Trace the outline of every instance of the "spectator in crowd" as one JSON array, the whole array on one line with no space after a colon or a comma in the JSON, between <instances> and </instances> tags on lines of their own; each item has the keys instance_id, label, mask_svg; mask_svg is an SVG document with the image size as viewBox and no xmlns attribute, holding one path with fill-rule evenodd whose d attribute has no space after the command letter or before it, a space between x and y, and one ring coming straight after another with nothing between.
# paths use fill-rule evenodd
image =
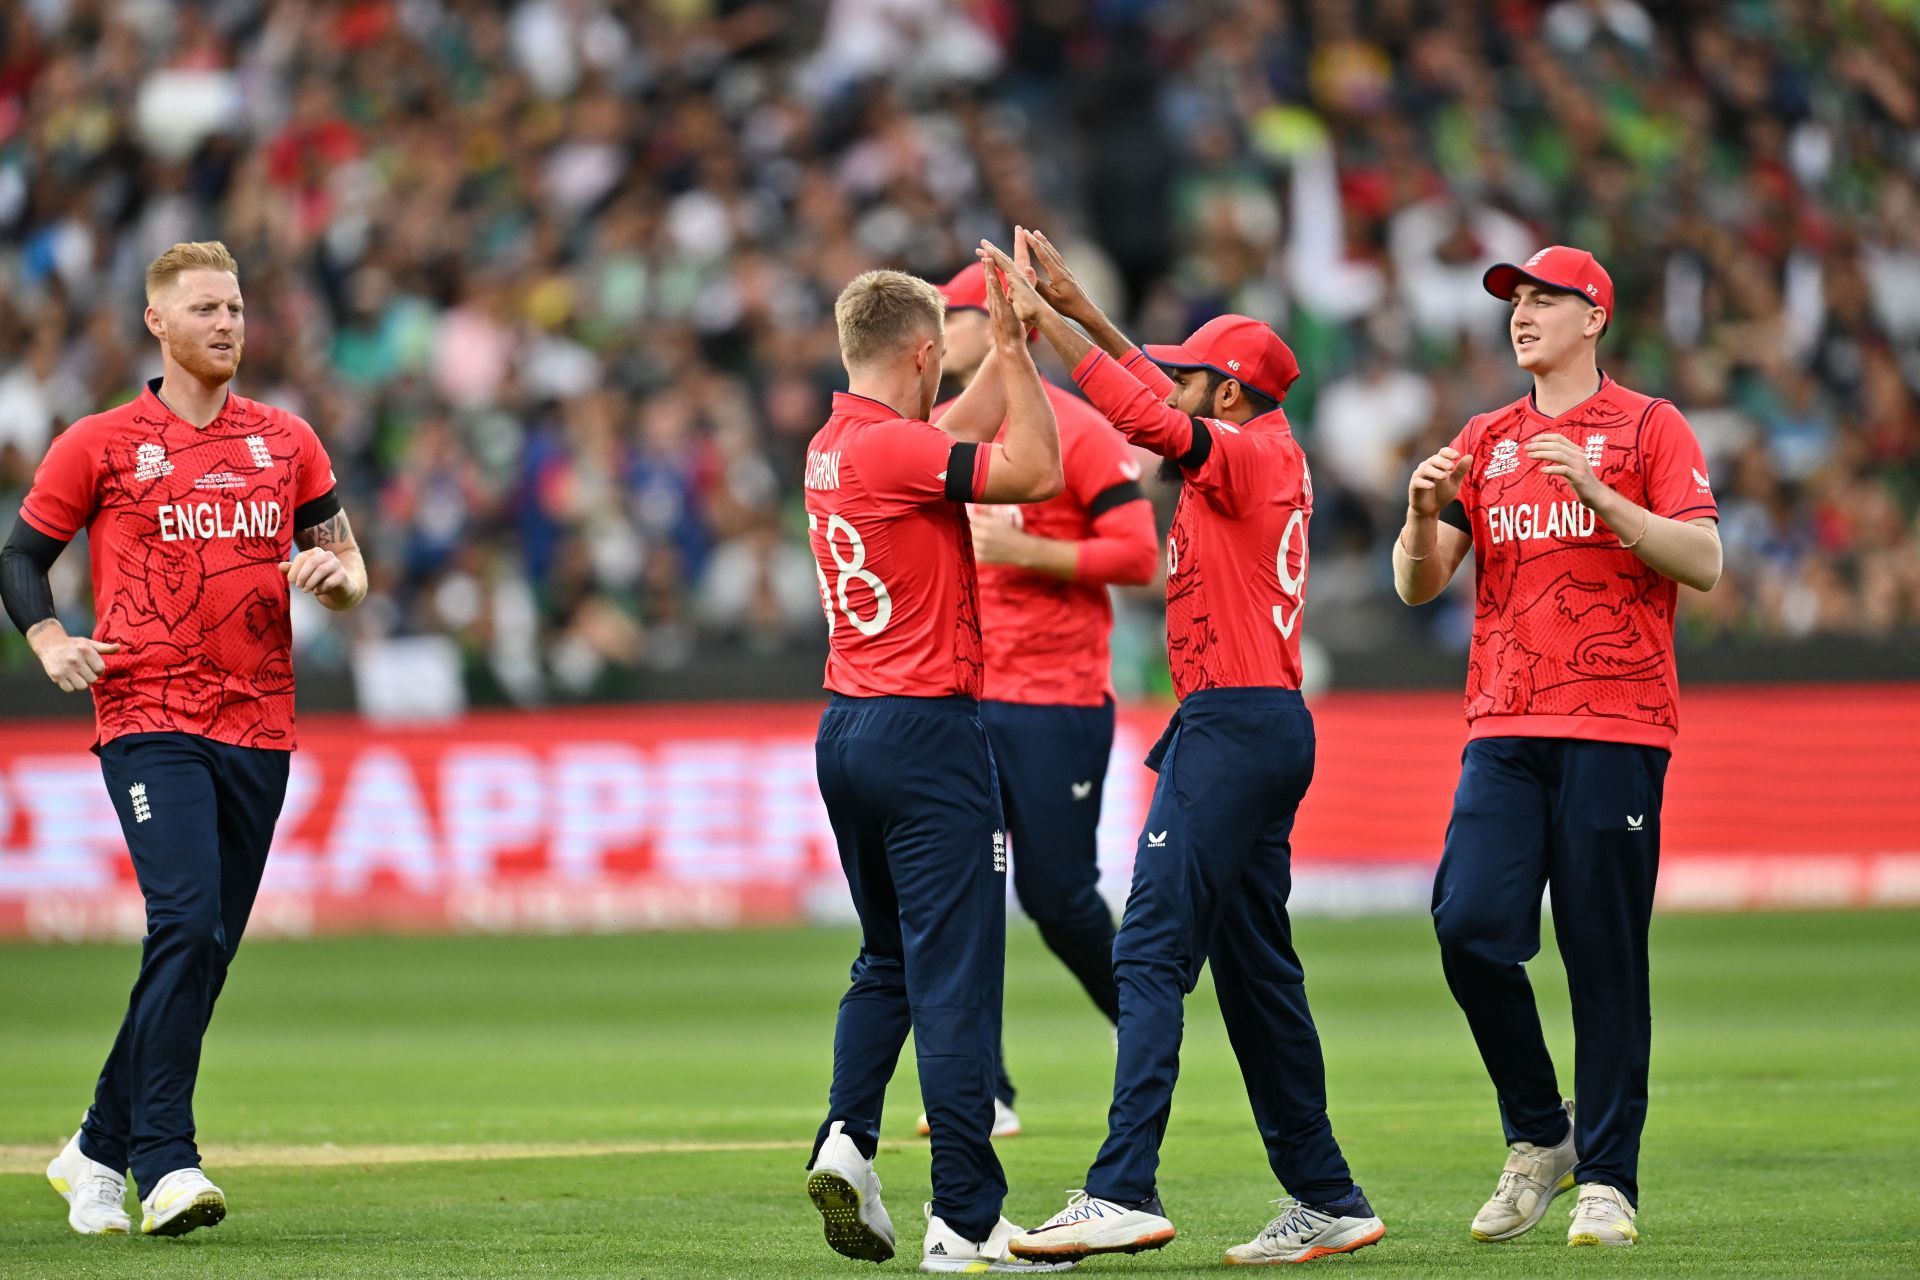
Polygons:
<instances>
[{"instance_id":1,"label":"spectator in crowd","mask_svg":"<svg viewBox=\"0 0 1920 1280\"><path fill-rule=\"evenodd\" d=\"M1318 637L1332 649L1459 635L1464 596L1403 616L1378 572L1407 468L1457 431L1463 406L1512 398L1502 308L1478 289L1481 269L1550 242L1577 243L1620 267L1608 372L1675 397L1698 427L1722 492L1728 590L1682 598L1683 640L1896 634L1920 622L1920 36L1899 5L1652 6L1632 0L1457 5L1434 0L1145 0L1024 6L1004 0L709 0L654 6L604 0L74 3L11 5L0 22L0 522L9 518L53 430L137 392L147 354L115 307L159 245L221 237L248 266L248 392L303 413L325 438L375 557L371 606L302 635L309 659L346 662L355 640L430 630L454 635L478 686L526 701L614 693L703 652L777 653L821 644L799 548L798 457L840 379L829 306L839 283L876 264L938 277L1016 220L1079 241L1141 332L1178 333L1225 309L1271 318L1312 370L1288 403L1321 469L1316 540L1347 626L1323 609ZM1150 591L1122 607L1123 626L1157 629Z\"/></svg>"}]
</instances>

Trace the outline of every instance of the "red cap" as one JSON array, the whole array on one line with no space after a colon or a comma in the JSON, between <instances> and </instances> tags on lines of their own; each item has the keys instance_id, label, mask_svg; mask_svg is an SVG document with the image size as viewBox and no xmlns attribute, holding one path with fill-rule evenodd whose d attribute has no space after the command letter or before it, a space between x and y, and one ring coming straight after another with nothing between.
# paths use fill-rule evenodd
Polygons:
<instances>
[{"instance_id":1,"label":"red cap","mask_svg":"<svg viewBox=\"0 0 1920 1280\"><path fill-rule=\"evenodd\" d=\"M1300 373L1298 362L1289 348L1267 324L1245 316L1228 314L1209 320L1180 345L1146 345L1142 350L1154 363L1175 368L1206 368L1281 402Z\"/></svg>"},{"instance_id":2,"label":"red cap","mask_svg":"<svg viewBox=\"0 0 1920 1280\"><path fill-rule=\"evenodd\" d=\"M985 312L987 308L987 288L984 267L977 261L963 269L939 289L949 311L969 309Z\"/></svg>"},{"instance_id":3,"label":"red cap","mask_svg":"<svg viewBox=\"0 0 1920 1280\"><path fill-rule=\"evenodd\" d=\"M1551 246L1534 253L1522 266L1503 262L1490 267L1482 279L1488 293L1505 301L1511 300L1514 290L1522 281L1583 295L1607 312L1609 323L1614 309L1614 291L1611 279L1590 252L1565 246Z\"/></svg>"}]
</instances>

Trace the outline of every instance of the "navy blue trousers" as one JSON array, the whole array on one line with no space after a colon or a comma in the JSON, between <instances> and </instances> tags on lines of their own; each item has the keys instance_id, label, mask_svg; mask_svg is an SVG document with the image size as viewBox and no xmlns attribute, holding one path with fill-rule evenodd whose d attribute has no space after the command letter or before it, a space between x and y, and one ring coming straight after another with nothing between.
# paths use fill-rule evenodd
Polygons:
<instances>
[{"instance_id":1,"label":"navy blue trousers","mask_svg":"<svg viewBox=\"0 0 1920 1280\"><path fill-rule=\"evenodd\" d=\"M205 1031L252 909L287 788L291 754L284 751L238 747L183 733L143 733L119 737L100 748L102 772L120 820L145 903L147 931L127 1013L104 1066L79 1137L83 1155L116 1170L130 1170L142 1198L170 1171L199 1165L192 1105Z\"/></svg>"},{"instance_id":2,"label":"navy blue trousers","mask_svg":"<svg viewBox=\"0 0 1920 1280\"><path fill-rule=\"evenodd\" d=\"M1109 1022L1118 1020L1118 987L1113 975L1112 952L1115 930L1111 909L1099 893L1097 829L1115 725L1115 708L1110 700L1096 707L982 701L980 712L999 771L1017 901L1036 925L1044 942L1068 968ZM1001 1047L995 1094L1011 1105L1015 1095Z\"/></svg>"},{"instance_id":3,"label":"navy blue trousers","mask_svg":"<svg viewBox=\"0 0 1920 1280\"><path fill-rule=\"evenodd\" d=\"M1119 1040L1108 1136L1084 1183L1092 1196L1134 1202L1154 1195L1158 1160L1177 1076L1185 999L1210 961L1219 1004L1272 1170L1288 1193L1313 1205L1339 1201L1357 1191L1327 1119L1324 1063L1287 917L1292 823L1314 773L1315 741L1312 719L1297 691L1264 688L1207 690L1187 697L1147 761L1159 775L1136 856L1132 887L1113 950L1120 997Z\"/></svg>"},{"instance_id":4,"label":"navy blue trousers","mask_svg":"<svg viewBox=\"0 0 1920 1280\"><path fill-rule=\"evenodd\" d=\"M878 1144L885 1092L910 1029L914 1037L923 1100L931 1131L931 1175L934 1212L966 1239L985 1240L999 1219L1007 1184L991 1143L994 1080L1000 1036L1004 959L1006 852L996 771L984 728L972 699L851 698L835 695L822 717L815 746L819 782L862 931L862 945L838 1011L828 1115L815 1140L815 1152L835 1121L870 1159Z\"/></svg>"},{"instance_id":5,"label":"navy blue trousers","mask_svg":"<svg viewBox=\"0 0 1920 1280\"><path fill-rule=\"evenodd\" d=\"M1556 936L1569 981L1575 1040L1576 1179L1615 1186L1637 1205L1637 1160L1647 1106L1651 1028L1648 941L1658 863L1661 809L1669 752L1653 747L1565 739L1513 737L1469 741L1434 889L1432 911L1447 981L1466 1018L1494 1086L1506 1140L1556 1145L1568 1132L1561 1095L1524 965L1539 952L1542 890L1550 884Z\"/></svg>"}]
</instances>

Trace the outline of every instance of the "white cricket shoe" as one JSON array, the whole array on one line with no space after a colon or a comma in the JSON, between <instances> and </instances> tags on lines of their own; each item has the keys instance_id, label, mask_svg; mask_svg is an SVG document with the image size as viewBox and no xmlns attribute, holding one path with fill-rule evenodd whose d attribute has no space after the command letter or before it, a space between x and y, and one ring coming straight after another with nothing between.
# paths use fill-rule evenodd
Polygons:
<instances>
[{"instance_id":1,"label":"white cricket shoe","mask_svg":"<svg viewBox=\"0 0 1920 1280\"><path fill-rule=\"evenodd\" d=\"M142 1203L143 1210L142 1233L150 1235L178 1236L200 1228L215 1226L226 1217L227 1207L223 1192L208 1180L200 1168L192 1166L176 1170L162 1177Z\"/></svg>"},{"instance_id":2,"label":"white cricket shoe","mask_svg":"<svg viewBox=\"0 0 1920 1280\"><path fill-rule=\"evenodd\" d=\"M1563 1143L1550 1147L1520 1141L1513 1144L1494 1193L1474 1217L1470 1230L1474 1241L1497 1242L1515 1238L1534 1228L1544 1217L1554 1198L1573 1188L1577 1157L1571 1121L1572 1107L1568 1103L1569 1132Z\"/></svg>"},{"instance_id":3,"label":"white cricket shoe","mask_svg":"<svg viewBox=\"0 0 1920 1280\"><path fill-rule=\"evenodd\" d=\"M1091 1255L1109 1253L1135 1253L1164 1246L1176 1237L1176 1229L1164 1214L1157 1196L1134 1206L1090 1196L1083 1190L1074 1190L1066 1207L1040 1226L1015 1236L1009 1243L1010 1252L1022 1258L1043 1261L1078 1260Z\"/></svg>"},{"instance_id":4,"label":"white cricket shoe","mask_svg":"<svg viewBox=\"0 0 1920 1280\"><path fill-rule=\"evenodd\" d=\"M1606 1184L1590 1183L1580 1185L1568 1235L1568 1246L1633 1246L1637 1241L1636 1210L1619 1189Z\"/></svg>"},{"instance_id":5,"label":"white cricket shoe","mask_svg":"<svg viewBox=\"0 0 1920 1280\"><path fill-rule=\"evenodd\" d=\"M895 1231L881 1200L881 1183L870 1161L861 1154L852 1139L844 1134L844 1122L833 1122L815 1158L806 1182L806 1192L822 1216L827 1244L846 1257L879 1263L894 1257Z\"/></svg>"},{"instance_id":6,"label":"white cricket shoe","mask_svg":"<svg viewBox=\"0 0 1920 1280\"><path fill-rule=\"evenodd\" d=\"M1251 1242L1228 1249L1223 1258L1224 1265L1272 1265L1305 1263L1324 1257L1353 1252L1379 1242L1387 1234L1383 1221L1372 1212L1364 1197L1358 1197L1357 1212L1333 1213L1289 1199L1276 1202L1283 1210Z\"/></svg>"},{"instance_id":7,"label":"white cricket shoe","mask_svg":"<svg viewBox=\"0 0 1920 1280\"><path fill-rule=\"evenodd\" d=\"M990 1137L996 1139L1016 1137L1022 1133L1022 1125L1019 1117L1010 1105L996 1098L994 1102L994 1114ZM927 1115L923 1111L916 1121L916 1132L918 1136L927 1137L932 1133Z\"/></svg>"},{"instance_id":8,"label":"white cricket shoe","mask_svg":"<svg viewBox=\"0 0 1920 1280\"><path fill-rule=\"evenodd\" d=\"M54 1190L71 1205L67 1221L75 1232L87 1235L127 1235L131 1229L131 1219L125 1210L126 1180L124 1174L92 1160L80 1151L77 1132L47 1166L47 1177Z\"/></svg>"},{"instance_id":9,"label":"white cricket shoe","mask_svg":"<svg viewBox=\"0 0 1920 1280\"><path fill-rule=\"evenodd\" d=\"M1013 1273L1026 1274L1067 1271L1077 1265L1072 1261L1029 1261L1011 1255L1008 1248L1010 1240L1022 1230L1002 1216L985 1241L970 1241L952 1230L941 1218L933 1214L929 1203L922 1208L928 1222L920 1270L925 1273Z\"/></svg>"}]
</instances>

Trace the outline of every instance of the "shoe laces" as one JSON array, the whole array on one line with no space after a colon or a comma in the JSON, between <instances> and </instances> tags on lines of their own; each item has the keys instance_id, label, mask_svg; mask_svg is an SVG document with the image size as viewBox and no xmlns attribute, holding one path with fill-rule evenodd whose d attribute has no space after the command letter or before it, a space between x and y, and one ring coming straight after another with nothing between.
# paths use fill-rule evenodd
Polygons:
<instances>
[{"instance_id":1,"label":"shoe laces","mask_svg":"<svg viewBox=\"0 0 1920 1280\"><path fill-rule=\"evenodd\" d=\"M1512 1170L1502 1172L1492 1199L1507 1204L1516 1204L1520 1194L1525 1188L1522 1184L1534 1181L1525 1175Z\"/></svg>"},{"instance_id":2,"label":"shoe laces","mask_svg":"<svg viewBox=\"0 0 1920 1280\"><path fill-rule=\"evenodd\" d=\"M1578 1217L1584 1215L1598 1217L1615 1217L1622 1216L1620 1205L1610 1196L1604 1192L1595 1190L1585 1192L1579 1196L1573 1209L1569 1211L1569 1217ZM1589 1215L1588 1205L1595 1206Z\"/></svg>"},{"instance_id":3,"label":"shoe laces","mask_svg":"<svg viewBox=\"0 0 1920 1280\"><path fill-rule=\"evenodd\" d=\"M1292 1232L1305 1233L1315 1228L1309 1209L1294 1197L1284 1197L1270 1202L1281 1210L1280 1214L1269 1223L1262 1233L1263 1238L1281 1238Z\"/></svg>"},{"instance_id":4,"label":"shoe laces","mask_svg":"<svg viewBox=\"0 0 1920 1280\"><path fill-rule=\"evenodd\" d=\"M82 1181L78 1194L102 1207L124 1210L125 1182L107 1173L94 1173L86 1176Z\"/></svg>"}]
</instances>

